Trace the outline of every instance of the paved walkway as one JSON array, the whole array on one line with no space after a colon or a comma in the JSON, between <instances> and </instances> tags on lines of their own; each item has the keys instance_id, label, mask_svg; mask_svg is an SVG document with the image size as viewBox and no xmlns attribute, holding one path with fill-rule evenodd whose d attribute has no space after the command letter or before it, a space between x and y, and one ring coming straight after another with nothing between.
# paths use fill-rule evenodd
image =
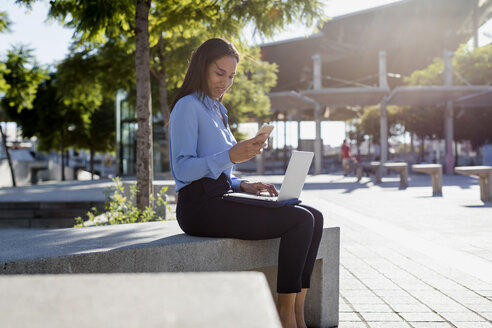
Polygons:
<instances>
[{"instance_id":1,"label":"paved walkway","mask_svg":"<svg viewBox=\"0 0 492 328\"><path fill-rule=\"evenodd\" d=\"M481 203L478 180L467 176L444 176L443 197L432 197L432 188L429 176L415 175L410 177L408 189L399 190L397 176L384 178L382 184L376 185L365 177L358 183L354 177L343 177L335 175L309 176L301 197L306 203L311 204L322 210L325 216L325 226L341 226L341 245L340 328L377 327L398 328L402 327L427 328L453 327L458 328L492 328L492 203ZM72 196L95 194L88 184L81 184L81 190L67 182L64 189L54 185L39 186L18 193L15 198L35 199L39 195L46 199L54 199L67 196L67 191L73 190ZM281 183L282 176L251 177L247 179ZM14 197L7 189L0 189L0 201ZM102 191L103 186L96 185L94 190Z\"/></svg>"},{"instance_id":2,"label":"paved walkway","mask_svg":"<svg viewBox=\"0 0 492 328\"><path fill-rule=\"evenodd\" d=\"M382 184L376 186L367 177L356 183L356 178L328 175L309 176L301 198L321 209L325 215L325 226L341 226L341 245L340 328L377 327L397 328L402 327L429 328L440 327L475 328L487 328L492 326L492 203L481 203L477 179L460 176L444 176L443 197L432 197L432 188L429 176L412 175L407 190L398 190L398 178L384 178ZM278 183L282 178L278 177L264 177L272 182ZM248 176L251 181L257 178Z\"/></svg>"}]
</instances>

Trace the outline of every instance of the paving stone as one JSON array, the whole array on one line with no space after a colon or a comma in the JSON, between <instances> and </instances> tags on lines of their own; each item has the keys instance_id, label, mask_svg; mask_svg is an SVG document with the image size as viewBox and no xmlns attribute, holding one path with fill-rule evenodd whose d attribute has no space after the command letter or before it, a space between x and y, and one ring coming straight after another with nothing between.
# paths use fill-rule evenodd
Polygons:
<instances>
[{"instance_id":1,"label":"paving stone","mask_svg":"<svg viewBox=\"0 0 492 328\"><path fill-rule=\"evenodd\" d=\"M347 321L361 321L360 317L354 312L343 312L339 313L339 320L340 322Z\"/></svg>"},{"instance_id":2,"label":"paving stone","mask_svg":"<svg viewBox=\"0 0 492 328\"><path fill-rule=\"evenodd\" d=\"M401 297L399 296L392 296L386 295L388 296L382 296L382 297L387 303L391 305L394 304L420 304L420 302L414 298L410 296Z\"/></svg>"},{"instance_id":3,"label":"paving stone","mask_svg":"<svg viewBox=\"0 0 492 328\"><path fill-rule=\"evenodd\" d=\"M475 292L483 296L488 297L492 297L492 290L475 290Z\"/></svg>"},{"instance_id":4,"label":"paving stone","mask_svg":"<svg viewBox=\"0 0 492 328\"><path fill-rule=\"evenodd\" d=\"M347 297L371 297L378 296L370 290L368 289L361 289L359 290L344 290L342 294L342 296Z\"/></svg>"},{"instance_id":5,"label":"paving stone","mask_svg":"<svg viewBox=\"0 0 492 328\"><path fill-rule=\"evenodd\" d=\"M492 328L492 323L488 322L479 322L481 323L473 322L452 322L456 327L457 328Z\"/></svg>"},{"instance_id":6,"label":"paving stone","mask_svg":"<svg viewBox=\"0 0 492 328\"><path fill-rule=\"evenodd\" d=\"M488 299L484 297L478 296L474 296L476 297L459 297L455 298L458 302L463 304L466 305L488 305L492 306L492 302Z\"/></svg>"},{"instance_id":7,"label":"paving stone","mask_svg":"<svg viewBox=\"0 0 492 328\"><path fill-rule=\"evenodd\" d=\"M469 307L470 309L480 313L483 312L491 312L492 310L492 303L488 304L477 304L467 305L468 309Z\"/></svg>"},{"instance_id":8,"label":"paving stone","mask_svg":"<svg viewBox=\"0 0 492 328\"><path fill-rule=\"evenodd\" d=\"M454 312L458 313L463 312L469 312L470 310L466 307L462 305L455 302L447 302L449 303L435 304L429 305L430 308L437 312Z\"/></svg>"},{"instance_id":9,"label":"paving stone","mask_svg":"<svg viewBox=\"0 0 492 328\"><path fill-rule=\"evenodd\" d=\"M404 297L409 296L409 293L400 288L396 289L375 289L373 290L374 294L375 294L379 296L387 296Z\"/></svg>"},{"instance_id":10,"label":"paving stone","mask_svg":"<svg viewBox=\"0 0 492 328\"><path fill-rule=\"evenodd\" d=\"M353 312L353 310L350 306L343 302L340 302L339 305L339 312Z\"/></svg>"},{"instance_id":11,"label":"paving stone","mask_svg":"<svg viewBox=\"0 0 492 328\"><path fill-rule=\"evenodd\" d=\"M413 322L436 322L445 321L444 319L435 313L431 312L417 313L405 312L401 312L399 313L406 321Z\"/></svg>"},{"instance_id":12,"label":"paving stone","mask_svg":"<svg viewBox=\"0 0 492 328\"><path fill-rule=\"evenodd\" d=\"M433 312L428 307L423 304L392 304L391 307L397 312L418 313Z\"/></svg>"},{"instance_id":13,"label":"paving stone","mask_svg":"<svg viewBox=\"0 0 492 328\"><path fill-rule=\"evenodd\" d=\"M385 313L365 312L364 312L359 313L363 316L366 321L371 322L369 321L382 322L396 322L403 321L402 318L395 313Z\"/></svg>"},{"instance_id":14,"label":"paving stone","mask_svg":"<svg viewBox=\"0 0 492 328\"><path fill-rule=\"evenodd\" d=\"M491 321L492 321L492 312L481 312L480 314L484 317Z\"/></svg>"},{"instance_id":15,"label":"paving stone","mask_svg":"<svg viewBox=\"0 0 492 328\"><path fill-rule=\"evenodd\" d=\"M481 321L485 321L487 320L483 318L475 313L471 312L455 313L448 313L442 312L439 314L445 317L448 321L455 322L468 322Z\"/></svg>"},{"instance_id":16,"label":"paving stone","mask_svg":"<svg viewBox=\"0 0 492 328\"><path fill-rule=\"evenodd\" d=\"M351 304L384 304L383 300L380 298L376 296L372 297L352 297L348 298L348 299Z\"/></svg>"},{"instance_id":17,"label":"paving stone","mask_svg":"<svg viewBox=\"0 0 492 328\"><path fill-rule=\"evenodd\" d=\"M399 322L370 322L368 323L370 327L371 328L407 328L411 327L409 324L403 321Z\"/></svg>"},{"instance_id":18,"label":"paving stone","mask_svg":"<svg viewBox=\"0 0 492 328\"><path fill-rule=\"evenodd\" d=\"M452 327L455 328L451 323L445 322L412 322L411 325L415 328L448 328ZM479 327L475 327L473 328L477 328Z\"/></svg>"},{"instance_id":19,"label":"paving stone","mask_svg":"<svg viewBox=\"0 0 492 328\"><path fill-rule=\"evenodd\" d=\"M357 322L346 322L340 321L342 322L339 322L338 328L365 328L370 327L367 325L361 321Z\"/></svg>"},{"instance_id":20,"label":"paving stone","mask_svg":"<svg viewBox=\"0 0 492 328\"><path fill-rule=\"evenodd\" d=\"M355 304L353 305L356 311L361 312L378 312L382 313L384 312L389 313L387 312L391 313L395 312L387 305L383 304Z\"/></svg>"}]
</instances>

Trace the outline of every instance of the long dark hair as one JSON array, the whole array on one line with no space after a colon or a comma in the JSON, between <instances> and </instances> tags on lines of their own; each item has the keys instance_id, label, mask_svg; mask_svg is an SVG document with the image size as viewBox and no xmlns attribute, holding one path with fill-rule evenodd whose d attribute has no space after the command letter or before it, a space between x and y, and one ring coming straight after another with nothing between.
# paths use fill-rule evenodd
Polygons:
<instances>
[{"instance_id":1,"label":"long dark hair","mask_svg":"<svg viewBox=\"0 0 492 328\"><path fill-rule=\"evenodd\" d=\"M226 56L230 56L235 58L239 63L240 55L232 43L222 38L213 38L204 42L196 51L192 53L191 59L182 85L174 99L171 106L171 112L175 105L181 98L198 91L203 97L210 94L207 84L207 70L210 64L219 59Z\"/></svg>"}]
</instances>

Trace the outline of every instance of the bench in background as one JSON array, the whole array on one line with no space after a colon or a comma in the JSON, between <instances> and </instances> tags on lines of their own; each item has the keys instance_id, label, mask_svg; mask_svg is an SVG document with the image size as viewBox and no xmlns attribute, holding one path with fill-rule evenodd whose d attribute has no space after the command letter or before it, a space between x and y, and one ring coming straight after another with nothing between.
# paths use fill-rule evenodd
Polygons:
<instances>
[{"instance_id":1,"label":"bench in background","mask_svg":"<svg viewBox=\"0 0 492 328\"><path fill-rule=\"evenodd\" d=\"M488 202L492 201L492 166L463 166L461 167L455 167L455 172L459 174L476 176L480 177L479 178L481 197L482 202Z\"/></svg>"},{"instance_id":2,"label":"bench in background","mask_svg":"<svg viewBox=\"0 0 492 328\"><path fill-rule=\"evenodd\" d=\"M416 164L412 166L412 170L418 172L422 173L429 174L431 177L433 192L433 196L442 196L443 172L441 164Z\"/></svg>"}]
</instances>

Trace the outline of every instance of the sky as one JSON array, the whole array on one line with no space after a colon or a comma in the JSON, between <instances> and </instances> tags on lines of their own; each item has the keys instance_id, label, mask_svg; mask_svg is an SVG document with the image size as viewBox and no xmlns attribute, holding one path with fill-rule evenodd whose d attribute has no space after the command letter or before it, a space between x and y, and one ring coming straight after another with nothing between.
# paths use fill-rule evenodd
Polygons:
<instances>
[{"instance_id":1,"label":"sky","mask_svg":"<svg viewBox=\"0 0 492 328\"><path fill-rule=\"evenodd\" d=\"M49 7L49 1L36 1L33 5L31 10L27 10L25 7L15 4L15 0L1 0L2 4L0 11L6 11L12 24L10 33L4 33L0 34L0 55L5 55L6 51L13 45L28 45L34 49L34 53L39 63L46 65L62 60L68 52L69 47L72 34L72 30L62 27L61 24L55 21L47 21L46 17ZM330 0L325 2L325 11L327 16L332 17L348 13L394 2L399 0ZM302 36L306 36L312 34L313 28L300 25L292 25L286 27L285 31L276 35L273 39L263 40L258 37L251 39L256 43L275 41Z\"/></svg>"}]
</instances>

